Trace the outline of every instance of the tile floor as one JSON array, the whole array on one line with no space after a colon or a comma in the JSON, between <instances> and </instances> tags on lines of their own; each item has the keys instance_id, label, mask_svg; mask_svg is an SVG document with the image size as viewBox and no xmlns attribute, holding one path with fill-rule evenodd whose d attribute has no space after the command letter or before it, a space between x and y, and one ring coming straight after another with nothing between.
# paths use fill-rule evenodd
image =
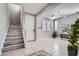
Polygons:
<instances>
[{"instance_id":1,"label":"tile floor","mask_svg":"<svg viewBox=\"0 0 79 59\"><path fill-rule=\"evenodd\" d=\"M26 48L19 49L7 52L3 53L2 56L25 56L29 55L38 51L45 50L45 51L53 56L67 56L67 46L68 44L67 39L60 39L59 37L54 39L50 37L46 37L46 38L39 39L36 41L31 42L27 42L26 47Z\"/></svg>"}]
</instances>

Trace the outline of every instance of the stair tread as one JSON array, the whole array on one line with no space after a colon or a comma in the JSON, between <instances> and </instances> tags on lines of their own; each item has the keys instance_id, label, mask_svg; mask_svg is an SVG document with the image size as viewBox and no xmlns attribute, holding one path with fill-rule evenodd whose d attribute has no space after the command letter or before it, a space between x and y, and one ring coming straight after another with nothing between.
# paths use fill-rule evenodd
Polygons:
<instances>
[{"instance_id":1,"label":"stair tread","mask_svg":"<svg viewBox=\"0 0 79 59\"><path fill-rule=\"evenodd\" d=\"M17 44L13 45L10 45L2 48L14 47L14 46L23 45L23 43L18 44L16 45Z\"/></svg>"},{"instance_id":2,"label":"stair tread","mask_svg":"<svg viewBox=\"0 0 79 59\"><path fill-rule=\"evenodd\" d=\"M15 41L19 42L17 41L23 41L23 39L18 39L20 40L16 39L17 40L13 39L15 40L6 40L5 43L10 42L15 42L13 41L17 42Z\"/></svg>"},{"instance_id":3,"label":"stair tread","mask_svg":"<svg viewBox=\"0 0 79 59\"><path fill-rule=\"evenodd\" d=\"M10 40L19 40L24 38L9 38L7 39L6 37L5 41Z\"/></svg>"},{"instance_id":4,"label":"stair tread","mask_svg":"<svg viewBox=\"0 0 79 59\"><path fill-rule=\"evenodd\" d=\"M22 40L17 40L15 41L8 41L4 43L4 48L6 46L18 44L23 43L25 42Z\"/></svg>"},{"instance_id":5,"label":"stair tread","mask_svg":"<svg viewBox=\"0 0 79 59\"><path fill-rule=\"evenodd\" d=\"M22 34L22 32L8 32L8 34Z\"/></svg>"},{"instance_id":6,"label":"stair tread","mask_svg":"<svg viewBox=\"0 0 79 59\"><path fill-rule=\"evenodd\" d=\"M20 27L18 26L22 27L19 25L9 25L15 27Z\"/></svg>"},{"instance_id":7,"label":"stair tread","mask_svg":"<svg viewBox=\"0 0 79 59\"><path fill-rule=\"evenodd\" d=\"M15 31L15 32L20 31L22 31L22 29L9 29L8 32Z\"/></svg>"},{"instance_id":8,"label":"stair tread","mask_svg":"<svg viewBox=\"0 0 79 59\"><path fill-rule=\"evenodd\" d=\"M22 41L18 41L20 42L16 42L12 43L12 42L7 43L9 42L5 43L4 42L4 47L7 46L18 44L20 44L24 42Z\"/></svg>"},{"instance_id":9,"label":"stair tread","mask_svg":"<svg viewBox=\"0 0 79 59\"><path fill-rule=\"evenodd\" d=\"M24 48L24 44L22 42L21 44L13 45L11 45L3 47L3 48L2 52L6 52L9 51L20 48Z\"/></svg>"},{"instance_id":10,"label":"stair tread","mask_svg":"<svg viewBox=\"0 0 79 59\"><path fill-rule=\"evenodd\" d=\"M23 31L20 29L9 29L8 32L13 31Z\"/></svg>"},{"instance_id":11,"label":"stair tread","mask_svg":"<svg viewBox=\"0 0 79 59\"><path fill-rule=\"evenodd\" d=\"M17 28L18 29L22 27L20 26L9 26L9 28L13 28L16 29Z\"/></svg>"},{"instance_id":12,"label":"stair tread","mask_svg":"<svg viewBox=\"0 0 79 59\"><path fill-rule=\"evenodd\" d=\"M16 37L10 36L5 37L8 39L9 37L9 39L14 38L22 38L24 36L14 36Z\"/></svg>"},{"instance_id":13,"label":"stair tread","mask_svg":"<svg viewBox=\"0 0 79 59\"><path fill-rule=\"evenodd\" d=\"M18 26L22 26L20 25L9 25L12 26L17 27Z\"/></svg>"},{"instance_id":14,"label":"stair tread","mask_svg":"<svg viewBox=\"0 0 79 59\"><path fill-rule=\"evenodd\" d=\"M23 34L7 34L7 36L21 36Z\"/></svg>"},{"instance_id":15,"label":"stair tread","mask_svg":"<svg viewBox=\"0 0 79 59\"><path fill-rule=\"evenodd\" d=\"M16 36L22 36L21 32L19 35L18 33L14 34L9 33L9 34L6 35L6 37L13 36L13 37Z\"/></svg>"},{"instance_id":16,"label":"stair tread","mask_svg":"<svg viewBox=\"0 0 79 59\"><path fill-rule=\"evenodd\" d=\"M5 39L5 41L13 41L20 40L24 40L22 39Z\"/></svg>"}]
</instances>

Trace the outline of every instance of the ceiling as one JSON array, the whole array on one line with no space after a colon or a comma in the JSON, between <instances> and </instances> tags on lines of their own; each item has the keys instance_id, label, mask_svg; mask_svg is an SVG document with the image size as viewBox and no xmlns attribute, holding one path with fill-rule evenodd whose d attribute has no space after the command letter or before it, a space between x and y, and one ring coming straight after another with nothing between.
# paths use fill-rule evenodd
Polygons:
<instances>
[{"instance_id":1,"label":"ceiling","mask_svg":"<svg viewBox=\"0 0 79 59\"><path fill-rule=\"evenodd\" d=\"M73 4L68 3L70 4L65 3L67 4L62 3L64 4L52 3L50 7L49 5L50 8L48 8L48 12L50 15L54 15L53 18L59 17L62 16L66 15L71 14L74 12L79 11L79 6L78 8L79 4L77 4L73 3L75 4L71 3ZM49 3L17 3L17 5L24 7L24 12L29 13L33 15L38 14L40 11L45 9L48 4ZM16 9L15 7L14 9ZM56 6L55 7L55 5L56 5ZM49 10L50 9L52 10ZM47 12L47 11L46 10L46 12ZM58 16L58 15L59 15L60 16ZM55 16L56 16L57 17L55 17Z\"/></svg>"},{"instance_id":2,"label":"ceiling","mask_svg":"<svg viewBox=\"0 0 79 59\"><path fill-rule=\"evenodd\" d=\"M19 18L20 12L20 7L24 7L24 12L29 13L33 15L36 15L37 14L42 10L49 4L47 3L16 3L18 4L13 3L12 4L8 4L9 11L10 15L10 18L13 22L13 20L17 20L18 21L20 17Z\"/></svg>"},{"instance_id":3,"label":"ceiling","mask_svg":"<svg viewBox=\"0 0 79 59\"><path fill-rule=\"evenodd\" d=\"M46 6L49 4L47 3L19 3L18 5L25 7L24 8L24 12L27 12L32 14L36 14Z\"/></svg>"},{"instance_id":4,"label":"ceiling","mask_svg":"<svg viewBox=\"0 0 79 59\"><path fill-rule=\"evenodd\" d=\"M66 16L74 14L77 12L79 12L79 3L64 3L59 5L57 5L59 6L53 9L55 10L51 10L48 17L52 19L56 19L57 18Z\"/></svg>"}]
</instances>

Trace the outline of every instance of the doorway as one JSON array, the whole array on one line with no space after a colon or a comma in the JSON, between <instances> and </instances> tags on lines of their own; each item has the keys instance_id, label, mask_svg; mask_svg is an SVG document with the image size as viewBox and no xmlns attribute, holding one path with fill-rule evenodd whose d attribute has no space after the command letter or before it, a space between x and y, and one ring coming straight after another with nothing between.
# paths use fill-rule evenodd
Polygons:
<instances>
[{"instance_id":1,"label":"doorway","mask_svg":"<svg viewBox=\"0 0 79 59\"><path fill-rule=\"evenodd\" d=\"M24 18L25 22L24 20L25 24L24 22L24 28L26 32L25 31L26 37L25 35L26 38L27 43L28 42L35 41L35 28L34 24L35 20L34 22L35 19L34 16L25 14Z\"/></svg>"}]
</instances>

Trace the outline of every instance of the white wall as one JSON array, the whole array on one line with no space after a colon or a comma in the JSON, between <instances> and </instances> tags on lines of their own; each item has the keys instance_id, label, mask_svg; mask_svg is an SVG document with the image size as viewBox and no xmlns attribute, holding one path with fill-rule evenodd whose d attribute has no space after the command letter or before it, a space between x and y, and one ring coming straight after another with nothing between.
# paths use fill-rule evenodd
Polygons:
<instances>
[{"instance_id":1,"label":"white wall","mask_svg":"<svg viewBox=\"0 0 79 59\"><path fill-rule=\"evenodd\" d=\"M20 6L15 4L8 4L8 7L10 15L10 24L20 24Z\"/></svg>"},{"instance_id":2,"label":"white wall","mask_svg":"<svg viewBox=\"0 0 79 59\"><path fill-rule=\"evenodd\" d=\"M7 4L0 4L0 55L1 53L4 41L6 36L8 24L9 20L8 22L8 8Z\"/></svg>"}]
</instances>

